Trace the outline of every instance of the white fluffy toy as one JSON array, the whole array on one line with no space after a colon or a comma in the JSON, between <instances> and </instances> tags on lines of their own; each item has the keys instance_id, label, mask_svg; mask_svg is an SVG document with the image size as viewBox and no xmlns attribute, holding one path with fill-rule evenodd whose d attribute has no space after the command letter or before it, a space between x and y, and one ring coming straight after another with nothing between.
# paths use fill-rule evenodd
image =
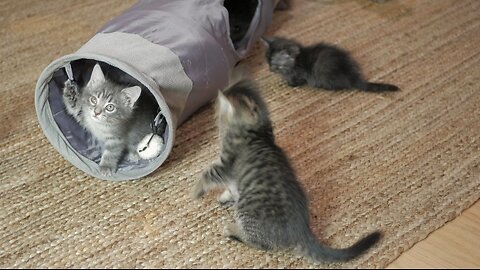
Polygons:
<instances>
[{"instance_id":1,"label":"white fluffy toy","mask_svg":"<svg viewBox=\"0 0 480 270\"><path fill-rule=\"evenodd\" d=\"M152 133L147 135L142 139L138 145L137 150L137 152L140 157L141 158L146 160L154 158L158 156L161 152L164 142L163 138L156 134Z\"/></svg>"},{"instance_id":2,"label":"white fluffy toy","mask_svg":"<svg viewBox=\"0 0 480 270\"><path fill-rule=\"evenodd\" d=\"M158 157L162 150L165 142L161 135L164 134L166 127L166 120L162 113L160 115L160 108L155 118L151 124L152 129L152 133L147 134L139 143L137 147L137 152L140 158L146 160L152 159Z\"/></svg>"}]
</instances>

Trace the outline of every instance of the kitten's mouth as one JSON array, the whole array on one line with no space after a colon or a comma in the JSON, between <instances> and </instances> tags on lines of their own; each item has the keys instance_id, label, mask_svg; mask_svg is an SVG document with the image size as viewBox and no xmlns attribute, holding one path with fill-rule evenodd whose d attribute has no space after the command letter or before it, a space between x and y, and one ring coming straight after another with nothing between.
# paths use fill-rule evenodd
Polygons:
<instances>
[{"instance_id":1,"label":"kitten's mouth","mask_svg":"<svg viewBox=\"0 0 480 270\"><path fill-rule=\"evenodd\" d=\"M99 115L92 114L92 117L91 118L96 121L100 121Z\"/></svg>"}]
</instances>

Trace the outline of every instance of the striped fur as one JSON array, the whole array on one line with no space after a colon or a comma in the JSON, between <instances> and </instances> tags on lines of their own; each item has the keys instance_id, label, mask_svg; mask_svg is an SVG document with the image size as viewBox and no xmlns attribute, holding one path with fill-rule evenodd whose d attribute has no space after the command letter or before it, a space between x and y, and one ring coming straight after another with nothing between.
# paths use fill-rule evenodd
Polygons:
<instances>
[{"instance_id":1,"label":"striped fur","mask_svg":"<svg viewBox=\"0 0 480 270\"><path fill-rule=\"evenodd\" d=\"M85 87L81 88L71 81L66 82L63 94L63 98L66 110L70 114L98 140L104 143L104 147L99 166L102 173L107 176L111 175L117 170L118 164L122 157L125 151L127 151L130 159L135 161L139 159L136 149L138 142L147 134L151 131L150 124L154 116L155 111L154 104L146 99L139 99L142 91L139 86L128 87L117 84L105 77L99 65L97 63L92 72L91 78Z\"/></svg>"},{"instance_id":2,"label":"striped fur","mask_svg":"<svg viewBox=\"0 0 480 270\"><path fill-rule=\"evenodd\" d=\"M242 242L255 248L267 250L295 248L302 254L311 258L316 262L326 260L347 260L358 256L378 241L380 237L380 233L374 233L368 236L350 248L344 249L335 249L322 245L314 236L310 229L308 202L302 187L297 181L293 170L286 155L275 143L273 132L266 105L251 83L247 81L240 81L224 93L219 93L218 104L218 120L222 147L220 159L204 172L201 178L196 184L193 190L193 197L198 198L210 190L218 187L226 189L219 199L219 203L230 203L234 205L235 213L235 223L226 225L225 232L228 237Z\"/></svg>"}]
</instances>

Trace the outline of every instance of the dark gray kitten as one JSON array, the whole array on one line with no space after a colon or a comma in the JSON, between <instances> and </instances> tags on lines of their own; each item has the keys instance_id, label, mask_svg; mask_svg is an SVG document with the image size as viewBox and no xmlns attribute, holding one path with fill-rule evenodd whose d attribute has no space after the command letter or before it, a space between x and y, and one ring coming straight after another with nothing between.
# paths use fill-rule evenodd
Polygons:
<instances>
[{"instance_id":1,"label":"dark gray kitten","mask_svg":"<svg viewBox=\"0 0 480 270\"><path fill-rule=\"evenodd\" d=\"M100 66L96 63L89 81L82 89L74 82L67 80L63 92L63 99L67 112L71 115L98 140L104 144L104 148L99 166L102 174L108 176L113 174L117 169L118 163L123 156L124 151L127 150L129 159L135 161L139 159L136 147L141 139L151 131L150 123L154 117L155 109L153 103L143 99L141 106L136 107L140 102L141 88L138 86L126 87L115 83L105 77Z\"/></svg>"},{"instance_id":2,"label":"dark gray kitten","mask_svg":"<svg viewBox=\"0 0 480 270\"><path fill-rule=\"evenodd\" d=\"M229 17L230 37L236 49L239 43L245 36L249 28L255 12L258 5L258 0L225 0L224 3L225 8L229 11Z\"/></svg>"},{"instance_id":3,"label":"dark gray kitten","mask_svg":"<svg viewBox=\"0 0 480 270\"><path fill-rule=\"evenodd\" d=\"M396 85L369 82L364 79L359 66L349 53L339 48L329 44L321 43L312 46L304 47L300 44L292 40L277 37L269 38L264 37L263 40L267 46L266 54L266 58L272 72L279 73L287 82L290 87L299 86L307 84L313 87L321 88L331 90L350 89L355 88L366 91L395 91L399 89Z\"/></svg>"},{"instance_id":4,"label":"dark gray kitten","mask_svg":"<svg viewBox=\"0 0 480 270\"><path fill-rule=\"evenodd\" d=\"M377 242L382 235L378 232L372 233L349 248L341 249L334 249L321 244L316 238L310 229L308 202L305 194L284 152L275 143L272 127L266 105L253 86L247 81L241 81L223 93L219 92L218 103L218 121L222 148L219 161L206 170L193 189L193 197L197 199L213 188L225 188L224 192L219 198L219 202L223 204L230 203L234 205L236 223L227 225L225 231L227 236L244 243L255 248L267 250L296 248L299 253L312 258L315 262L324 261L349 260L361 254Z\"/></svg>"}]
</instances>

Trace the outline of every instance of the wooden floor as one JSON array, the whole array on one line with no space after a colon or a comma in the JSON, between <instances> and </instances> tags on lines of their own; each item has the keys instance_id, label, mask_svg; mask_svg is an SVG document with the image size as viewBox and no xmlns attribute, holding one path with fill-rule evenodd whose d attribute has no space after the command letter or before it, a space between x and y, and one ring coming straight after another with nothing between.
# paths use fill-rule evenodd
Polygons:
<instances>
[{"instance_id":1,"label":"wooden floor","mask_svg":"<svg viewBox=\"0 0 480 270\"><path fill-rule=\"evenodd\" d=\"M477 201L474 205L465 211L458 217L430 235L424 240L418 243L392 263L386 268L480 268L480 201Z\"/></svg>"}]
</instances>

